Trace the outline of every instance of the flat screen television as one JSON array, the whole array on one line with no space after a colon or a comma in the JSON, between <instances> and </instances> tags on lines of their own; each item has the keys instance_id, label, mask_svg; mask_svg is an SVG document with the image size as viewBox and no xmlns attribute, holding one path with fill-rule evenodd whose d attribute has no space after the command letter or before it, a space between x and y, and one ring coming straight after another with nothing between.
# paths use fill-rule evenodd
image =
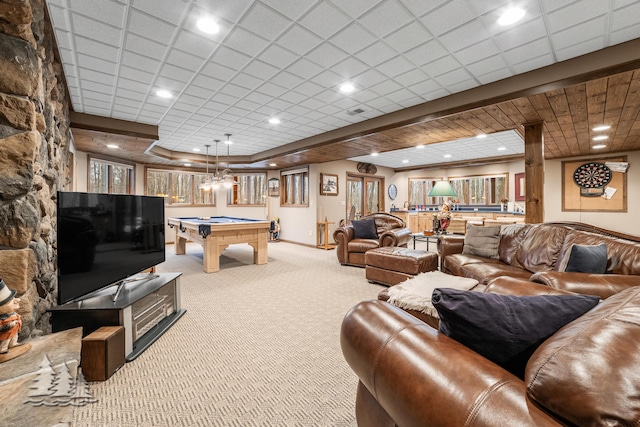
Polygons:
<instances>
[{"instance_id":1,"label":"flat screen television","mask_svg":"<svg viewBox=\"0 0 640 427\"><path fill-rule=\"evenodd\" d=\"M104 194L61 191L57 193L57 256L58 278L58 305L79 299L106 287L117 284L129 277L165 261L165 246L164 201L163 197L117 194Z\"/></svg>"}]
</instances>

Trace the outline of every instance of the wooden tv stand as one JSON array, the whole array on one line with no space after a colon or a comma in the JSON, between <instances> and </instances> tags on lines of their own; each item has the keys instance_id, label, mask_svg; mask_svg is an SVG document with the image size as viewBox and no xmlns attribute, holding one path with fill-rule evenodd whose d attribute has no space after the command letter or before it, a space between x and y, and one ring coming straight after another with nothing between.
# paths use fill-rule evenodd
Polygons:
<instances>
[{"instance_id":1,"label":"wooden tv stand","mask_svg":"<svg viewBox=\"0 0 640 427\"><path fill-rule=\"evenodd\" d=\"M84 300L71 302L49 309L51 316L52 331L56 332L77 327L83 327L83 337L103 326L125 326L125 355L127 361L131 361L144 351L175 323L187 311L181 308L179 276L183 273L154 273L155 278L128 283L119 289L120 293L114 301L114 295L118 289L117 285L107 288Z\"/></svg>"}]
</instances>

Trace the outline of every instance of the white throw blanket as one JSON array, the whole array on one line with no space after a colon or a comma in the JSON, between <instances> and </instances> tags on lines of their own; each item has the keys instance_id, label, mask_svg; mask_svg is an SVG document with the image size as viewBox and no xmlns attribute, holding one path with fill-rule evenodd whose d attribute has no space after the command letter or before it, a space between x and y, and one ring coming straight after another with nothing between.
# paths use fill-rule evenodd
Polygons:
<instances>
[{"instance_id":1,"label":"white throw blanket","mask_svg":"<svg viewBox=\"0 0 640 427\"><path fill-rule=\"evenodd\" d=\"M433 271L420 274L388 289L389 303L400 308L416 310L438 319L438 313L431 301L434 288L451 288L461 290L469 290L478 284L478 280L450 275L437 271Z\"/></svg>"}]
</instances>

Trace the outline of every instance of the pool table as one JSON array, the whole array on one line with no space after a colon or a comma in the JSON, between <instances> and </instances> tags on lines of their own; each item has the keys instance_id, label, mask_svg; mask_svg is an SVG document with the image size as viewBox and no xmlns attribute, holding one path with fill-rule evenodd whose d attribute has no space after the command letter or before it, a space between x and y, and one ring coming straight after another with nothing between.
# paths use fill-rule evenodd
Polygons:
<instances>
[{"instance_id":1,"label":"pool table","mask_svg":"<svg viewBox=\"0 0 640 427\"><path fill-rule=\"evenodd\" d=\"M220 271L220 255L229 244L246 243L253 247L254 255L254 264L266 264L268 260L268 246L270 221L224 216L214 216L210 217L184 217L168 218L168 223L175 231L175 248L177 256L185 254L187 239L201 244L203 248L203 268L206 273L216 272Z\"/></svg>"}]
</instances>

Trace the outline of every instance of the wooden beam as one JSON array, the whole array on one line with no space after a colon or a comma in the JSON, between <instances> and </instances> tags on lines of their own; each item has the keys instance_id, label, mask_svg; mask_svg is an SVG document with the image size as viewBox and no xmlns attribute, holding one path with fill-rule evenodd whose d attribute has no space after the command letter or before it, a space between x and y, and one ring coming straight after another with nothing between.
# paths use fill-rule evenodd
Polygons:
<instances>
[{"instance_id":1,"label":"wooden beam","mask_svg":"<svg viewBox=\"0 0 640 427\"><path fill-rule=\"evenodd\" d=\"M525 133L524 143L525 153L525 193L526 197L525 208L525 223L540 223L544 221L544 152L543 129L543 122L524 125Z\"/></svg>"},{"instance_id":2,"label":"wooden beam","mask_svg":"<svg viewBox=\"0 0 640 427\"><path fill-rule=\"evenodd\" d=\"M159 140L158 130L158 126L145 124L123 120L97 116L88 114L74 112L70 112L69 115L71 128L90 130L120 135L124 135L155 140Z\"/></svg>"}]
</instances>

